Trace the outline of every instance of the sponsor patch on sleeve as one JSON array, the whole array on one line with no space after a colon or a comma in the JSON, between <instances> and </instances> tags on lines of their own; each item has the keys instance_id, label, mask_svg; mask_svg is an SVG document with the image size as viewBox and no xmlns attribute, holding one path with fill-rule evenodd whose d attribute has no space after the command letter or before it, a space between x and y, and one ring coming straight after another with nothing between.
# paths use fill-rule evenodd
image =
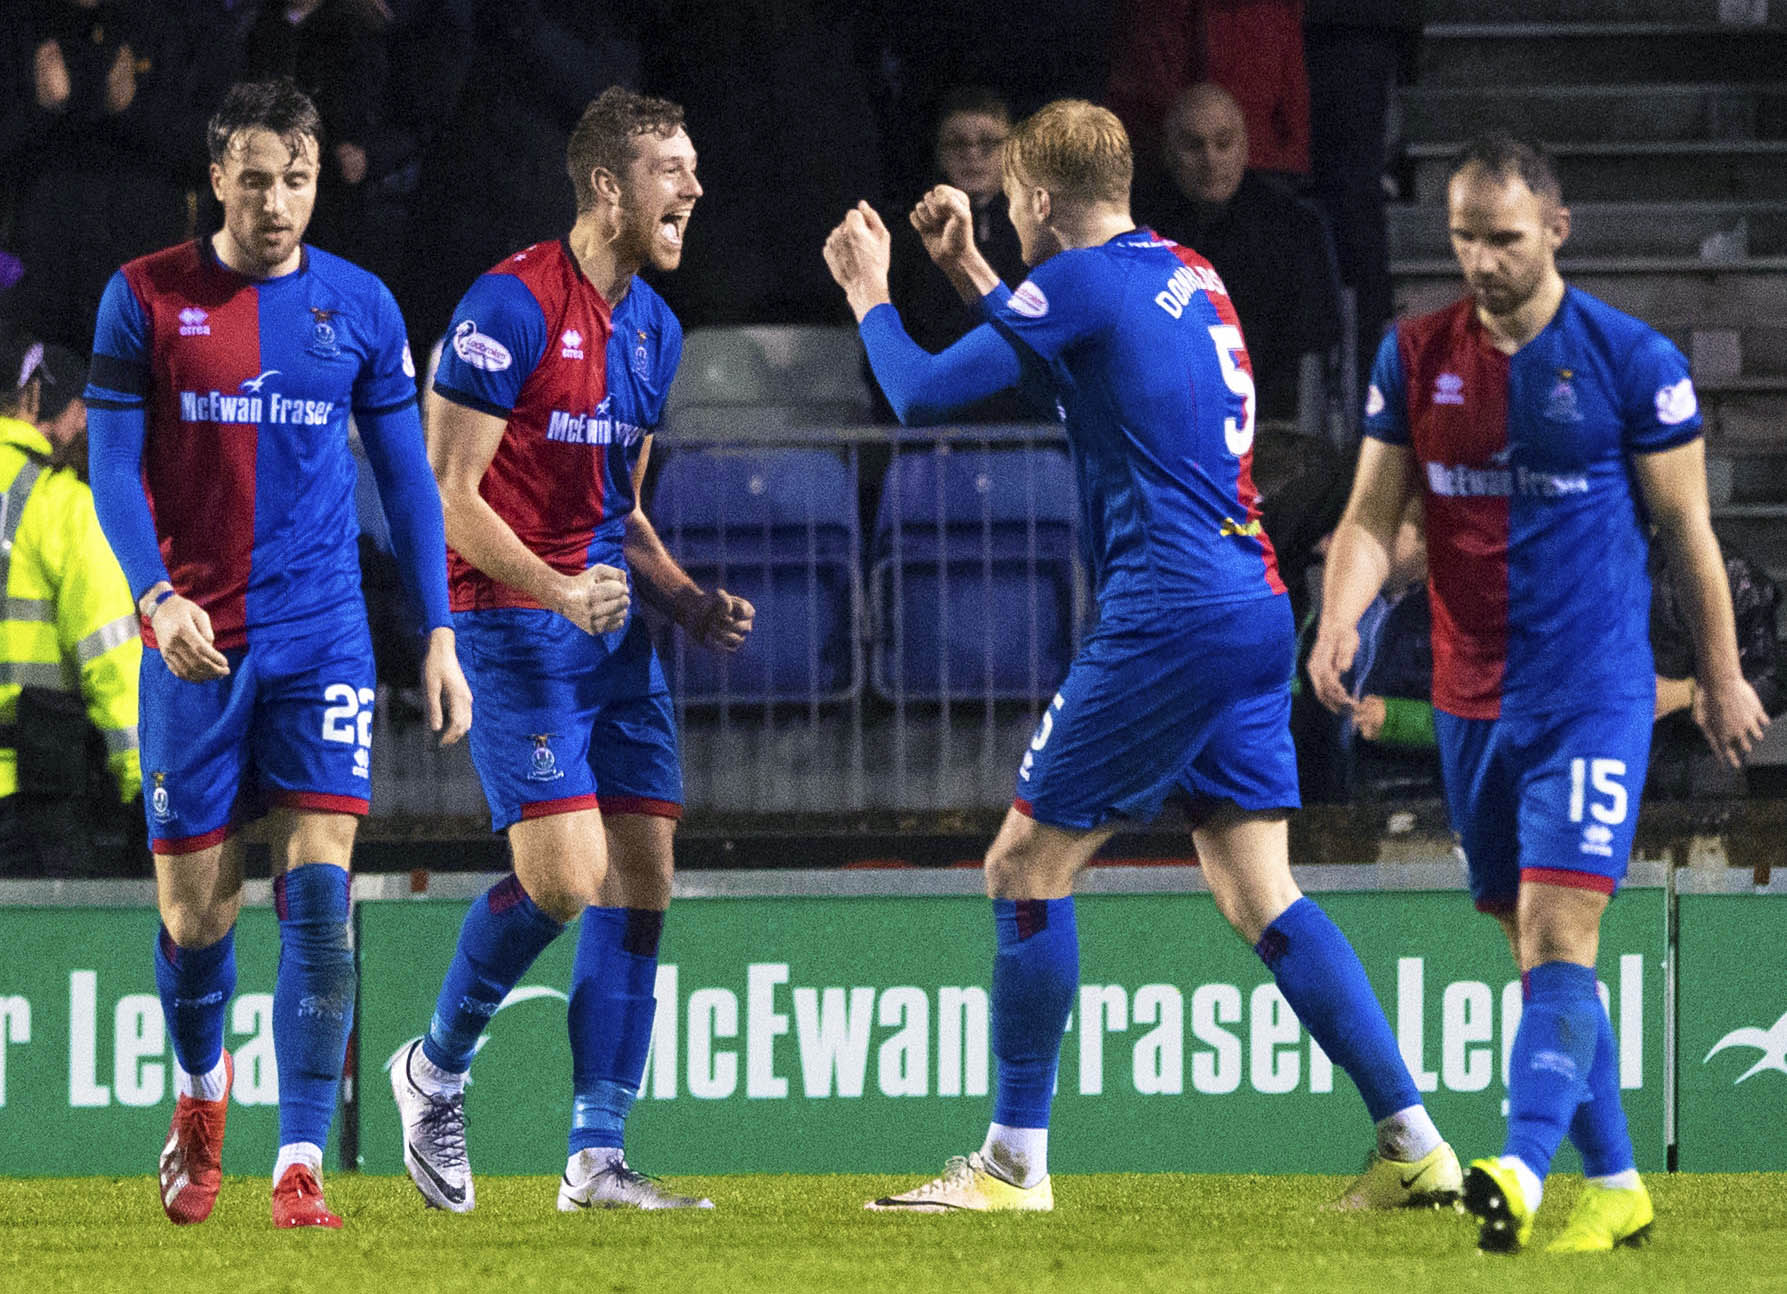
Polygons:
<instances>
[{"instance_id":1,"label":"sponsor patch on sleeve","mask_svg":"<svg viewBox=\"0 0 1787 1294\"><path fill-rule=\"evenodd\" d=\"M454 331L452 345L455 353L465 364L489 372L498 372L510 368L513 362L512 354L501 342L478 331L475 321L467 319L461 322Z\"/></svg>"},{"instance_id":2,"label":"sponsor patch on sleeve","mask_svg":"<svg viewBox=\"0 0 1787 1294\"><path fill-rule=\"evenodd\" d=\"M1012 293L1009 303L1011 310L1020 315L1030 318L1040 318L1047 314L1049 307L1048 300L1040 288L1032 281L1027 280Z\"/></svg>"},{"instance_id":3,"label":"sponsor patch on sleeve","mask_svg":"<svg viewBox=\"0 0 1787 1294\"><path fill-rule=\"evenodd\" d=\"M1678 425L1693 417L1698 411L1698 405L1691 378L1685 377L1677 382L1659 389L1654 399L1658 422L1666 426Z\"/></svg>"},{"instance_id":4,"label":"sponsor patch on sleeve","mask_svg":"<svg viewBox=\"0 0 1787 1294\"><path fill-rule=\"evenodd\" d=\"M1369 384L1364 412L1367 417L1374 417L1383 412L1386 406L1385 397L1376 383Z\"/></svg>"},{"instance_id":5,"label":"sponsor patch on sleeve","mask_svg":"<svg viewBox=\"0 0 1787 1294\"><path fill-rule=\"evenodd\" d=\"M403 348L401 364L402 370L407 377L414 379L417 374L409 344L406 342Z\"/></svg>"}]
</instances>

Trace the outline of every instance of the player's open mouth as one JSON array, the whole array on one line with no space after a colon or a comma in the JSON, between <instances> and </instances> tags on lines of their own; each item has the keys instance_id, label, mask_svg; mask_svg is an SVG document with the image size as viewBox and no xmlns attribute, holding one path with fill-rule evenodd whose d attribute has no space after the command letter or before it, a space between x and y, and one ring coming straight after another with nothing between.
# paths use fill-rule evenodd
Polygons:
<instances>
[{"instance_id":1,"label":"player's open mouth","mask_svg":"<svg viewBox=\"0 0 1787 1294\"><path fill-rule=\"evenodd\" d=\"M671 246L681 248L683 241L683 234L691 213L687 210L668 214L660 223L660 233Z\"/></svg>"}]
</instances>

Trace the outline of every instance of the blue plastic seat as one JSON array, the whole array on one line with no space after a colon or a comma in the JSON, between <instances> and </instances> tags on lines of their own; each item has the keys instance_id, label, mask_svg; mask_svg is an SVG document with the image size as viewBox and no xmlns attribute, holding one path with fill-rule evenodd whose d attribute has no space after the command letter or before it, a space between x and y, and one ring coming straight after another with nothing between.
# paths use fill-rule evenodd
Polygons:
<instances>
[{"instance_id":1,"label":"blue plastic seat","mask_svg":"<svg viewBox=\"0 0 1787 1294\"><path fill-rule=\"evenodd\" d=\"M1083 614L1083 573L1077 548L1077 495L1068 456L1056 449L946 449L898 457L889 470L876 520L870 598L873 616L871 675L876 690L893 700L1033 699L1052 695L1072 658Z\"/></svg>"},{"instance_id":2,"label":"blue plastic seat","mask_svg":"<svg viewBox=\"0 0 1787 1294\"><path fill-rule=\"evenodd\" d=\"M849 696L860 686L861 668L856 628L860 619L859 526L855 484L841 459L830 451L811 449L705 449L679 452L665 458L648 513L668 549L703 588L723 587L755 604L755 630L738 653L715 653L674 633L658 644L674 690L688 703L834 700Z\"/></svg>"}]
</instances>

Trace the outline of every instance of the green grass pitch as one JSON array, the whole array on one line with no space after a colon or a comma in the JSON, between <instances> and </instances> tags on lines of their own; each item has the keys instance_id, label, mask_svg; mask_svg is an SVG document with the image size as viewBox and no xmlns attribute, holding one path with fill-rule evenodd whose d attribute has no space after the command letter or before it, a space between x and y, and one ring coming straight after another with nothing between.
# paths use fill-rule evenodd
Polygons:
<instances>
[{"instance_id":1,"label":"green grass pitch","mask_svg":"<svg viewBox=\"0 0 1787 1294\"><path fill-rule=\"evenodd\" d=\"M585 1294L682 1294L686 1291L1031 1291L1366 1291L1395 1294L1533 1291L1618 1292L1787 1290L1787 1176L1762 1174L1649 1177L1658 1213L1656 1241L1645 1250L1563 1258L1537 1252L1562 1224L1578 1187L1572 1179L1553 1179L1530 1252L1513 1258L1480 1255L1470 1219L1444 1211L1343 1217L1317 1211L1344 1180L1324 1177L1129 1175L1056 1176L1057 1210L1050 1216L890 1216L864 1213L861 1201L911 1180L861 1176L684 1178L674 1184L709 1194L719 1207L711 1214L556 1214L553 1178L484 1178L472 1216L426 1212L407 1179L335 1174L326 1182L330 1204L348 1219L344 1232L276 1233L269 1224L266 1180L230 1177L209 1223L177 1230L161 1217L153 1179L0 1179L0 1290L47 1294L69 1291L334 1291L414 1292L575 1290Z\"/></svg>"}]
</instances>

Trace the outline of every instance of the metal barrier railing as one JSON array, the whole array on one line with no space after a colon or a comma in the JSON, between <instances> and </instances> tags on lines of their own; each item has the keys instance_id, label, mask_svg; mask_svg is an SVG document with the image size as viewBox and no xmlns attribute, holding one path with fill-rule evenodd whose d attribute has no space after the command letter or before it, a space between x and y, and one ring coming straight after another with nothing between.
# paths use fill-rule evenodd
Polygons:
<instances>
[{"instance_id":1,"label":"metal barrier railing","mask_svg":"<svg viewBox=\"0 0 1787 1294\"><path fill-rule=\"evenodd\" d=\"M689 808L746 811L974 808L1008 803L1019 756L1087 628L1089 578L1079 552L1079 506L1061 429L1052 424L995 424L919 431L885 427L738 427L722 438L665 437L656 447L646 507L670 552L706 587L723 586L757 604L757 628L741 652L727 658L707 652L645 607L675 699ZM464 747L439 751L424 727L399 721L383 696L374 723L375 813L475 814L483 803Z\"/></svg>"}]
</instances>

